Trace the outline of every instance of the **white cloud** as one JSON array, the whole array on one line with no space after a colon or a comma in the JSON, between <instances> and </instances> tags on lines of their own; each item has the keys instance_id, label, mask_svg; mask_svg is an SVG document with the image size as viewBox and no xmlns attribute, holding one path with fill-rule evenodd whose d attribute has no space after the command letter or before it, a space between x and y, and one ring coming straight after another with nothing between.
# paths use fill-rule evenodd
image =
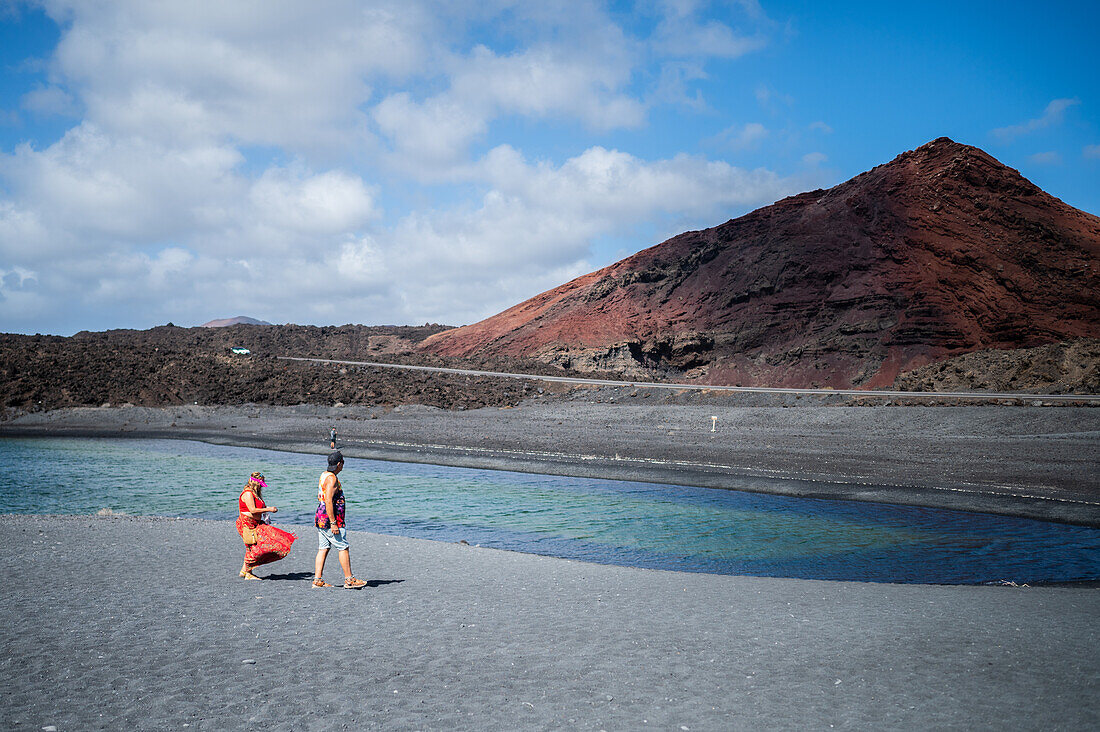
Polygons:
<instances>
[{"instance_id":1,"label":"white cloud","mask_svg":"<svg viewBox=\"0 0 1100 732\"><path fill-rule=\"evenodd\" d=\"M472 55L453 76L451 92L453 96L484 109L534 116L560 115L578 118L597 130L637 126L642 122L643 110L639 102L617 91L629 81L632 62L620 39L613 36L600 44L599 53L579 53L573 48L538 47L508 56L499 56L483 46L476 47Z\"/></svg>"},{"instance_id":2,"label":"white cloud","mask_svg":"<svg viewBox=\"0 0 1100 732\"><path fill-rule=\"evenodd\" d=\"M12 201L0 200L0 261L12 261L23 253L38 256L50 254L49 242L50 234L37 211L18 206Z\"/></svg>"},{"instance_id":3,"label":"white cloud","mask_svg":"<svg viewBox=\"0 0 1100 732\"><path fill-rule=\"evenodd\" d=\"M789 107L793 105L795 100L791 95L779 92L767 85L762 84L757 87L754 93L756 100L762 108L772 113L776 113L783 107Z\"/></svg>"},{"instance_id":4,"label":"white cloud","mask_svg":"<svg viewBox=\"0 0 1100 732\"><path fill-rule=\"evenodd\" d=\"M480 110L471 109L446 98L435 98L421 104L415 103L407 92L401 92L389 96L373 109L373 117L379 128L391 140L398 157L393 167L405 167L429 177L449 169L464 160L470 143L486 131L488 115Z\"/></svg>"},{"instance_id":5,"label":"white cloud","mask_svg":"<svg viewBox=\"0 0 1100 732\"><path fill-rule=\"evenodd\" d=\"M808 130L813 131L819 131L825 134L832 134L833 128L823 121L815 121L808 126Z\"/></svg>"},{"instance_id":6,"label":"white cloud","mask_svg":"<svg viewBox=\"0 0 1100 732\"><path fill-rule=\"evenodd\" d=\"M737 151L752 149L769 136L769 131L762 123L754 122L741 126L735 125L727 128L710 140L719 147Z\"/></svg>"},{"instance_id":7,"label":"white cloud","mask_svg":"<svg viewBox=\"0 0 1100 732\"><path fill-rule=\"evenodd\" d=\"M665 217L711 223L803 188L801 182L686 155L650 162L616 150L594 147L560 164L527 161L515 148L499 146L473 167L489 188L478 204L410 212L391 226L380 225L373 190L357 177L339 170L315 174L299 168L271 168L252 181L229 170L227 188L212 200L193 193L174 197L180 208L174 243L149 250L126 244L127 237L149 242L156 232L152 218L122 226L111 214L83 223L80 246L67 246L64 259L29 290L65 294L56 301L58 312L78 300L82 307L106 314L138 311L155 322L196 323L233 310L280 322L471 322L603 264L591 261L591 243L600 236L629 234ZM17 266L29 270L45 260L12 238L30 235L49 241L67 239L75 212L43 225L34 212L9 205L0 211L0 254L20 256ZM97 204L110 214L135 206L156 206L159 194L142 199L140 190L124 186L124 194L80 204L80 217ZM14 300L9 298L0 307L15 323ZM41 301L34 312L44 318Z\"/></svg>"},{"instance_id":8,"label":"white cloud","mask_svg":"<svg viewBox=\"0 0 1100 732\"><path fill-rule=\"evenodd\" d=\"M418 102L406 91L390 94L372 109L372 116L381 132L389 139L396 156L391 162L392 167L410 169L425 177L452 178L456 166L466 161L470 144L485 134L491 121L505 115L517 115L536 119L553 118L578 119L594 130L638 127L644 122L645 106L621 91L630 79L633 62L619 34L608 31L593 49L541 46L502 56L483 46L476 46L468 56L450 59L450 85L444 92Z\"/></svg>"},{"instance_id":9,"label":"white cloud","mask_svg":"<svg viewBox=\"0 0 1100 732\"><path fill-rule=\"evenodd\" d=\"M1020 124L994 129L991 133L1003 142L1010 142L1019 137L1038 130L1061 124L1066 110L1080 104L1080 100L1075 98L1060 98L1050 102L1045 109L1043 114L1039 117Z\"/></svg>"},{"instance_id":10,"label":"white cloud","mask_svg":"<svg viewBox=\"0 0 1100 732\"><path fill-rule=\"evenodd\" d=\"M767 20L755 2L744 2L742 27L718 23L692 2L669 3L649 36L625 33L602 3L514 3L327 0L307 5L237 2L151 3L135 0L95 3L44 0L47 10L62 26L61 41L44 70L49 83L22 98L22 109L37 114L80 114L79 122L53 143L25 144L0 155L0 320L9 328L62 330L198 322L240 312L276 322L470 322L608 262L593 254L593 241L611 236L652 244L652 232L709 225L802 188L800 181L685 154L651 161L576 137L644 126L651 105L668 102L701 110L706 104L690 84L706 77L706 57L733 58L763 45ZM533 160L492 136L502 121L571 130L555 158ZM737 127L735 144L751 145L769 134L762 124ZM488 23L502 30L499 46L467 30Z\"/></svg>"},{"instance_id":11,"label":"white cloud","mask_svg":"<svg viewBox=\"0 0 1100 732\"><path fill-rule=\"evenodd\" d=\"M28 280L38 281L37 273L25 269L21 267L16 267L10 270L0 269L0 289L12 286L22 287Z\"/></svg>"},{"instance_id":12,"label":"white cloud","mask_svg":"<svg viewBox=\"0 0 1100 732\"><path fill-rule=\"evenodd\" d=\"M38 273L17 266L10 269L0 268L0 313L9 327L32 326L32 332L38 331L33 326L35 320L49 309L49 301L38 289Z\"/></svg>"},{"instance_id":13,"label":"white cloud","mask_svg":"<svg viewBox=\"0 0 1100 732\"><path fill-rule=\"evenodd\" d=\"M681 154L672 159L648 162L623 152L594 147L558 166L547 163L530 164L515 150L506 145L492 150L483 162L487 178L504 194L562 209L582 221L592 219L594 215L623 220L649 210L683 210L687 208L707 209L720 202L735 205L768 197L779 178L771 174L752 174L724 163L710 161Z\"/></svg>"},{"instance_id":14,"label":"white cloud","mask_svg":"<svg viewBox=\"0 0 1100 732\"><path fill-rule=\"evenodd\" d=\"M77 110L77 105L73 97L67 92L56 86L48 86L35 89L25 94L21 100L21 108L41 115L74 115Z\"/></svg>"},{"instance_id":15,"label":"white cloud","mask_svg":"<svg viewBox=\"0 0 1100 732\"><path fill-rule=\"evenodd\" d=\"M1047 151L1030 155L1028 159L1034 164L1045 165L1053 165L1060 164L1062 160L1060 154L1054 151Z\"/></svg>"},{"instance_id":16,"label":"white cloud","mask_svg":"<svg viewBox=\"0 0 1100 732\"><path fill-rule=\"evenodd\" d=\"M231 173L243 158L234 148L222 145L168 147L145 139L111 137L91 123L84 123L70 130L60 141L40 152L25 144L18 147L13 155L2 157L1 175L23 203L19 207L21 217L36 217L70 236L54 239L60 246L96 247L97 237L138 242L161 239L194 227L202 210L236 194L240 183Z\"/></svg>"},{"instance_id":17,"label":"white cloud","mask_svg":"<svg viewBox=\"0 0 1100 732\"><path fill-rule=\"evenodd\" d=\"M700 4L689 0L667 0L662 3L663 17L655 30L652 45L659 53L677 57L703 57L736 58L763 48L767 45L767 37L761 34L747 35L722 22L701 17ZM756 2L741 4L754 25L765 18Z\"/></svg>"},{"instance_id":18,"label":"white cloud","mask_svg":"<svg viewBox=\"0 0 1100 732\"><path fill-rule=\"evenodd\" d=\"M700 89L696 88L692 94L689 90L690 82L708 78L702 64L695 62L674 62L664 64L661 68L657 83L650 97L651 103L666 103L681 106L697 112L705 111L709 108Z\"/></svg>"},{"instance_id":19,"label":"white cloud","mask_svg":"<svg viewBox=\"0 0 1100 732\"><path fill-rule=\"evenodd\" d=\"M802 159L805 164L812 167L817 166L824 162L828 159L824 153L818 152L811 152L803 156Z\"/></svg>"},{"instance_id":20,"label":"white cloud","mask_svg":"<svg viewBox=\"0 0 1100 732\"><path fill-rule=\"evenodd\" d=\"M299 232L333 235L361 229L367 222L377 216L372 193L360 178L341 171L332 171L315 175L307 175L299 171L271 167L250 189L249 198L254 207L257 219L272 227L289 229Z\"/></svg>"},{"instance_id":21,"label":"white cloud","mask_svg":"<svg viewBox=\"0 0 1100 732\"><path fill-rule=\"evenodd\" d=\"M437 27L431 14L414 4L333 2L302 4L273 4L254 0L227 4L209 1L186 3L117 2L113 3L46 2L52 15L72 21L71 30L64 34L51 65L85 101L89 118L107 132L134 135L192 138L196 135L222 135L247 144L279 145L300 151L351 144L360 138L364 118L358 107L371 97L368 75L404 77L431 59L422 42Z\"/></svg>"}]
</instances>

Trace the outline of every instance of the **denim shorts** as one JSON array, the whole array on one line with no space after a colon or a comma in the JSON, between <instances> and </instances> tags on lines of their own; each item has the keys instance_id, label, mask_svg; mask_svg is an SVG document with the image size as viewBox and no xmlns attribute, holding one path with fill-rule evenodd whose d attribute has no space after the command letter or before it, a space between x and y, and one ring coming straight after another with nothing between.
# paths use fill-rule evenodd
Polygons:
<instances>
[{"instance_id":1,"label":"denim shorts","mask_svg":"<svg viewBox=\"0 0 1100 732\"><path fill-rule=\"evenodd\" d=\"M330 548L334 548L341 551L349 549L349 544L346 538L346 529L335 533L333 531L318 528L318 544L319 550Z\"/></svg>"}]
</instances>

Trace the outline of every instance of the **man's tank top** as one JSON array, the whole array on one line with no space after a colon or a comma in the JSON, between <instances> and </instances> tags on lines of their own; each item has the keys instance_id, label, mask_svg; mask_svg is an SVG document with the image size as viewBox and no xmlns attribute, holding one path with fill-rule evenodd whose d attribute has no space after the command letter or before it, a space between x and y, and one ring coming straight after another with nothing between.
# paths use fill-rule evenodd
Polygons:
<instances>
[{"instance_id":1,"label":"man's tank top","mask_svg":"<svg viewBox=\"0 0 1100 732\"><path fill-rule=\"evenodd\" d=\"M324 494L324 483L326 475L332 474L327 470L319 477L318 494L318 506L315 516L315 524L317 528L325 530L331 529ZM345 528L345 499L339 479L333 474L336 479L336 489L332 499L335 516L336 528Z\"/></svg>"}]
</instances>

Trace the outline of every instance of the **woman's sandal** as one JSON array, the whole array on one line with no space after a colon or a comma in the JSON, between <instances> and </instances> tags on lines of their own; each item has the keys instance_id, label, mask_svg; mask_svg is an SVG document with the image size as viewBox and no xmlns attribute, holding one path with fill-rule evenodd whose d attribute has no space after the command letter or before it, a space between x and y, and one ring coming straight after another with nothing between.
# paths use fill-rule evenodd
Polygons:
<instances>
[{"instance_id":1,"label":"woman's sandal","mask_svg":"<svg viewBox=\"0 0 1100 732\"><path fill-rule=\"evenodd\" d=\"M262 578L253 574L252 572L243 570L239 573L239 577L246 580L262 580Z\"/></svg>"},{"instance_id":2,"label":"woman's sandal","mask_svg":"<svg viewBox=\"0 0 1100 732\"><path fill-rule=\"evenodd\" d=\"M319 578L313 580L312 585L313 588L325 588L332 587L332 585L326 582Z\"/></svg>"}]
</instances>

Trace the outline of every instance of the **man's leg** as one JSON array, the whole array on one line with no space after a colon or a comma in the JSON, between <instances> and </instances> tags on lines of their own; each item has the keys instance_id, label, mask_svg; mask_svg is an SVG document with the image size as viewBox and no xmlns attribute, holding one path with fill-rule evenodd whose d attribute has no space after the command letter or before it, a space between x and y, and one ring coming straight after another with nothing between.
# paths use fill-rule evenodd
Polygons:
<instances>
[{"instance_id":1,"label":"man's leg","mask_svg":"<svg viewBox=\"0 0 1100 732\"><path fill-rule=\"evenodd\" d=\"M315 561L315 579L320 580L322 577L324 565L327 557L328 548L326 547L318 550Z\"/></svg>"},{"instance_id":2,"label":"man's leg","mask_svg":"<svg viewBox=\"0 0 1100 732\"><path fill-rule=\"evenodd\" d=\"M338 555L340 563L344 572L345 579L353 578L350 559L350 552L347 548L339 551Z\"/></svg>"}]
</instances>

